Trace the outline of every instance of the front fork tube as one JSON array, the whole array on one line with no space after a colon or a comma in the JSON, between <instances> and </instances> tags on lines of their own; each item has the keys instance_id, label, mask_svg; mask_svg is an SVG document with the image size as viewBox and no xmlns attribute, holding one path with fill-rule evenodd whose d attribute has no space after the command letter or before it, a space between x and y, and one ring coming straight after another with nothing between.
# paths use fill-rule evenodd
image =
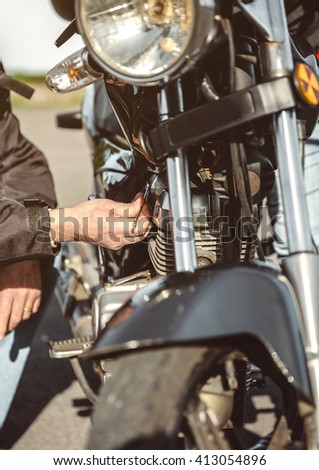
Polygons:
<instances>
[{"instance_id":1,"label":"front fork tube","mask_svg":"<svg viewBox=\"0 0 319 470\"><path fill-rule=\"evenodd\" d=\"M167 166L169 193L172 222L172 228L175 258L175 265L177 273L187 271L193 272L196 268L197 264L194 227L192 211L191 195L189 183L188 164L186 155L181 150L175 155L167 157Z\"/></svg>"},{"instance_id":2,"label":"front fork tube","mask_svg":"<svg viewBox=\"0 0 319 470\"><path fill-rule=\"evenodd\" d=\"M283 205L285 217L287 238L289 253L313 252L313 248L307 203L305 195L303 171L297 130L298 128L295 110L281 112L275 119L276 137L277 157Z\"/></svg>"},{"instance_id":3,"label":"front fork tube","mask_svg":"<svg viewBox=\"0 0 319 470\"><path fill-rule=\"evenodd\" d=\"M171 225L174 249L175 261L175 268L177 272L183 272L187 271L192 272L197 268L197 263L194 226L188 166L186 153L181 149L174 154L167 157L167 167L168 183L170 203ZM177 80L173 85L162 88L159 93L159 100L160 118L162 121L167 119L178 112L182 112L184 107L181 81Z\"/></svg>"},{"instance_id":4,"label":"front fork tube","mask_svg":"<svg viewBox=\"0 0 319 470\"><path fill-rule=\"evenodd\" d=\"M299 150L296 115L294 110L280 112L275 121L278 166L285 220L289 255L283 262L283 269L296 294L300 308L301 316L299 321L305 349L311 386L316 407L311 432L307 433L307 447L311 449L319 449L319 320L319 296L317 283L319 278L319 256L314 253L305 191L301 157Z\"/></svg>"}]
</instances>

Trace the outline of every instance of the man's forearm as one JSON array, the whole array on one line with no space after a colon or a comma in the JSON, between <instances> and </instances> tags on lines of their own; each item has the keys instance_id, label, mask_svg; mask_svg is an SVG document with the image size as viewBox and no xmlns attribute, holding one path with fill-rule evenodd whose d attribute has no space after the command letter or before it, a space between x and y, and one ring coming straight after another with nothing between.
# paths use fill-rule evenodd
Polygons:
<instances>
[{"instance_id":1,"label":"man's forearm","mask_svg":"<svg viewBox=\"0 0 319 470\"><path fill-rule=\"evenodd\" d=\"M81 230L80 224L82 225L83 221L79 214L76 206L70 208L62 208L54 209L50 210L50 233L52 242L57 244L62 242L79 241L81 238L80 234Z\"/></svg>"},{"instance_id":2,"label":"man's forearm","mask_svg":"<svg viewBox=\"0 0 319 470\"><path fill-rule=\"evenodd\" d=\"M105 199L98 199L91 201L86 201L69 208L60 208L50 210L50 233L52 244L57 244L62 242L79 241L83 241L99 245L105 248L116 249L120 248L125 245L141 241L148 234L150 227L150 215L147 206L140 196L130 204L126 204Z\"/></svg>"}]
</instances>

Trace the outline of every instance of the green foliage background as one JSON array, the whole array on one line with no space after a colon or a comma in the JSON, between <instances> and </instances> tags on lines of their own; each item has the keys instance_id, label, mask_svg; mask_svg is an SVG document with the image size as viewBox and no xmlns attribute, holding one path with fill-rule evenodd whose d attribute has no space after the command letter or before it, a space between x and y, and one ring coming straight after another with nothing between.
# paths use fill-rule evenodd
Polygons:
<instances>
[{"instance_id":1,"label":"green foliage background","mask_svg":"<svg viewBox=\"0 0 319 470\"><path fill-rule=\"evenodd\" d=\"M13 108L18 107L47 108L72 108L76 109L80 108L84 90L82 89L74 92L62 94L53 93L52 91L48 89L45 83L45 76L35 76L13 75L14 78L28 84L36 90L30 100L24 98L13 92L11 94L11 100Z\"/></svg>"}]
</instances>

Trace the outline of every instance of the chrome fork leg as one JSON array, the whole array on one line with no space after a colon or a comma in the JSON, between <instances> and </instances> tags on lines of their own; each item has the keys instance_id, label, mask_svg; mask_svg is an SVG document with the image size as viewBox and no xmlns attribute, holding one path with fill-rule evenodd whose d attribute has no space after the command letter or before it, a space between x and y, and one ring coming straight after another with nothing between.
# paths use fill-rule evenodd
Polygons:
<instances>
[{"instance_id":1,"label":"chrome fork leg","mask_svg":"<svg viewBox=\"0 0 319 470\"><path fill-rule=\"evenodd\" d=\"M195 243L195 236L192 212L191 195L189 183L188 166L187 158L182 151L178 151L176 155L168 157L167 162L168 180L173 233L174 243L175 263L177 272L189 271L193 271L197 268L197 263Z\"/></svg>"},{"instance_id":2,"label":"chrome fork leg","mask_svg":"<svg viewBox=\"0 0 319 470\"><path fill-rule=\"evenodd\" d=\"M290 255L283 262L283 268L286 275L293 287L297 297L301 312L299 320L305 349L311 387L316 408L311 425L311 431L307 433L307 447L311 449L319 449L319 320L319 295L318 291L319 269L319 256L313 253L313 249L307 203L305 194L303 174L297 132L296 118L294 111L285 111L276 117L276 126L277 156L286 229L288 245Z\"/></svg>"},{"instance_id":3,"label":"chrome fork leg","mask_svg":"<svg viewBox=\"0 0 319 470\"><path fill-rule=\"evenodd\" d=\"M319 318L319 300L317 283L319 279L319 256L313 253L313 247L307 202L305 193L303 171L299 146L296 115L294 110L281 112L275 119L277 153L277 157L288 245L289 255L283 263L284 272L291 283L297 297L301 312L299 320L305 347L309 375L314 401L316 407L311 424L311 431L307 433L307 447L311 449L319 449Z\"/></svg>"},{"instance_id":4,"label":"chrome fork leg","mask_svg":"<svg viewBox=\"0 0 319 470\"><path fill-rule=\"evenodd\" d=\"M275 119L277 157L285 221L289 253L313 252L313 248L311 234L307 203L305 195L304 181L297 130L297 123L295 110L281 112Z\"/></svg>"},{"instance_id":5,"label":"chrome fork leg","mask_svg":"<svg viewBox=\"0 0 319 470\"><path fill-rule=\"evenodd\" d=\"M177 272L194 271L197 267L197 263L194 226L192 210L192 205L187 157L183 150L179 150L176 154L167 157L167 169L170 203L171 223L175 260L175 267ZM159 96L159 105L161 120L168 119L174 112L183 112L183 97L181 83L179 80L170 87L161 89Z\"/></svg>"}]
</instances>

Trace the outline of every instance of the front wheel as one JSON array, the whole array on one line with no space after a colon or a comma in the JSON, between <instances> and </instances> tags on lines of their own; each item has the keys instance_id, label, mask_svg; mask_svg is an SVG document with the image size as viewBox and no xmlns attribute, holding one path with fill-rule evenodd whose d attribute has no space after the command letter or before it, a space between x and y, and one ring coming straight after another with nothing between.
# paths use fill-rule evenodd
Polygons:
<instances>
[{"instance_id":1,"label":"front wheel","mask_svg":"<svg viewBox=\"0 0 319 470\"><path fill-rule=\"evenodd\" d=\"M112 366L111 376L101 390L100 398L94 412L88 444L88 449L130 450L151 449L207 449L252 448L258 440L251 440L252 433L237 433L233 425L234 408L239 405L236 399L236 389L238 385L233 365L237 361L244 363L244 359L238 353L220 350L213 350L201 347L178 347L164 349L138 352L123 356L115 360Z\"/></svg>"}]
</instances>

